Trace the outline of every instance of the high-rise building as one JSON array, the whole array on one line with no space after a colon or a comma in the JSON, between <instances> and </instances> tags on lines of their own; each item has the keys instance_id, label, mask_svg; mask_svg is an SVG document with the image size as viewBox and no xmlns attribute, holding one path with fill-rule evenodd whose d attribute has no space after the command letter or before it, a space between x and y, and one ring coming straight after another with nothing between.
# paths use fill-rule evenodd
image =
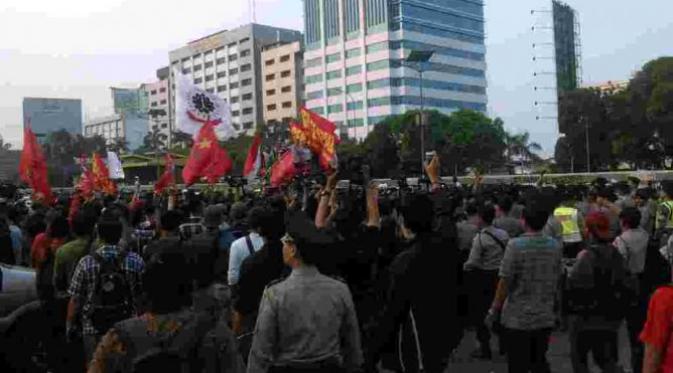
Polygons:
<instances>
[{"instance_id":1,"label":"high-rise building","mask_svg":"<svg viewBox=\"0 0 673 373\"><path fill-rule=\"evenodd\" d=\"M82 103L80 99L39 98L31 98L27 97L23 99L23 108L24 124L30 123L32 129L39 141L44 141L49 134L60 130L64 130L73 135L82 134Z\"/></svg>"},{"instance_id":2,"label":"high-rise building","mask_svg":"<svg viewBox=\"0 0 673 373\"><path fill-rule=\"evenodd\" d=\"M448 113L461 109L471 109L485 112L487 104L486 89L483 2L475 0L304 0L305 45L304 64L306 106L333 121L351 137L362 138L380 121L390 115L401 114L409 110L423 108ZM406 61L412 51L433 51L433 56L427 63L415 64ZM422 91L419 67L424 71Z\"/></svg>"},{"instance_id":3,"label":"high-rise building","mask_svg":"<svg viewBox=\"0 0 673 373\"><path fill-rule=\"evenodd\" d=\"M253 23L233 29L219 32L191 42L185 46L169 53L170 67L170 88L171 128L174 128L175 82L174 74L176 69L189 77L198 86L210 92L215 92L230 104L233 124L238 128L253 132L257 124L263 124L261 50L268 45L281 42L292 42L301 40L301 33L297 31L256 24Z\"/></svg>"},{"instance_id":4,"label":"high-rise building","mask_svg":"<svg viewBox=\"0 0 673 373\"><path fill-rule=\"evenodd\" d=\"M555 57L556 69L557 89L560 94L564 92L577 89L581 84L580 59L579 28L578 17L575 10L568 5L557 0L553 0L552 5Z\"/></svg>"},{"instance_id":5,"label":"high-rise building","mask_svg":"<svg viewBox=\"0 0 673 373\"><path fill-rule=\"evenodd\" d=\"M170 110L168 101L169 95L168 91L169 85L169 67L164 67L157 70L156 75L158 80L152 83L148 83L143 86L148 97L148 105L147 110L149 119L148 124L149 126L148 131L157 131L168 140L170 138L169 119Z\"/></svg>"},{"instance_id":6,"label":"high-rise building","mask_svg":"<svg viewBox=\"0 0 673 373\"><path fill-rule=\"evenodd\" d=\"M301 41L296 42L272 45L263 49L261 56L263 63L262 67L263 87L264 123L271 125L281 123L288 124L292 118L296 118L303 99L303 53Z\"/></svg>"}]
</instances>

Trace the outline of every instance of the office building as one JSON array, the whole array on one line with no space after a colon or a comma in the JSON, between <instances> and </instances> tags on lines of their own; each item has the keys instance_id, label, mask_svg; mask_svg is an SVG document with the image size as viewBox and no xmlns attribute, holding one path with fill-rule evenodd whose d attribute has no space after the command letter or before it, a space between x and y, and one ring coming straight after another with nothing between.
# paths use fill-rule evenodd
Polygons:
<instances>
[{"instance_id":1,"label":"office building","mask_svg":"<svg viewBox=\"0 0 673 373\"><path fill-rule=\"evenodd\" d=\"M40 98L33 98L27 97L23 99L23 109L24 125L29 123L32 129L39 141L43 142L50 133L62 130L74 135L82 133L82 103L80 99Z\"/></svg>"},{"instance_id":2,"label":"office building","mask_svg":"<svg viewBox=\"0 0 673 373\"><path fill-rule=\"evenodd\" d=\"M119 143L119 140L125 140L128 151L135 151L143 145L144 139L148 132L147 125L147 120L124 114L114 114L109 116L99 117L86 121L84 125L84 136L89 137L100 136L104 138L108 146L113 147Z\"/></svg>"},{"instance_id":3,"label":"office building","mask_svg":"<svg viewBox=\"0 0 673 373\"><path fill-rule=\"evenodd\" d=\"M198 86L210 92L215 92L230 104L233 123L239 130L243 129L252 135L257 124L263 124L261 51L265 46L281 42L292 42L301 40L301 33L297 31L256 24L253 23L233 29L219 32L191 42L185 46L169 53L170 67L170 94L171 120L169 125L174 129L175 87L175 71L180 70Z\"/></svg>"},{"instance_id":4,"label":"office building","mask_svg":"<svg viewBox=\"0 0 673 373\"><path fill-rule=\"evenodd\" d=\"M552 0L555 56L556 69L557 89L559 94L576 89L581 85L580 59L579 28L578 17L575 10L568 5L559 1Z\"/></svg>"},{"instance_id":5,"label":"office building","mask_svg":"<svg viewBox=\"0 0 673 373\"><path fill-rule=\"evenodd\" d=\"M298 116L298 111L302 104L303 98L303 58L302 45L300 41L290 43L276 44L264 48L261 53L262 69L263 115L265 124L272 125L281 123L286 124Z\"/></svg>"},{"instance_id":6,"label":"office building","mask_svg":"<svg viewBox=\"0 0 673 373\"><path fill-rule=\"evenodd\" d=\"M333 121L351 137L364 138L374 125L388 116L422 108L448 113L461 109L471 109L485 112L487 104L485 70L484 17L483 2L474 0L304 0L305 45L304 68L306 106ZM429 61L420 65L405 62L411 51L433 51L434 55ZM419 67L424 70L422 101Z\"/></svg>"},{"instance_id":7,"label":"office building","mask_svg":"<svg viewBox=\"0 0 673 373\"><path fill-rule=\"evenodd\" d=\"M168 90L169 86L169 67L164 67L157 70L156 75L158 80L154 82L145 84L143 87L148 97L148 105L147 110L149 119L148 124L149 126L148 131L158 131L169 140L170 137L169 118L170 109L168 100L169 96Z\"/></svg>"}]
</instances>

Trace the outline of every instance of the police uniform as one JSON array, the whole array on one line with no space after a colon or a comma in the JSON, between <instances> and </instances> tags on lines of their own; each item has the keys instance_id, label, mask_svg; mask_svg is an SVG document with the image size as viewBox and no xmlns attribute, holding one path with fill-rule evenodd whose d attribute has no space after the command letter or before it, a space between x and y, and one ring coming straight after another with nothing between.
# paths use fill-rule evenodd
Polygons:
<instances>
[{"instance_id":1,"label":"police uniform","mask_svg":"<svg viewBox=\"0 0 673 373\"><path fill-rule=\"evenodd\" d=\"M564 255L567 257L574 258L579 252L583 239L580 226L580 213L578 209L571 207L562 206L554 209L554 217L560 224L562 232L562 239L564 247Z\"/></svg>"},{"instance_id":2,"label":"police uniform","mask_svg":"<svg viewBox=\"0 0 673 373\"><path fill-rule=\"evenodd\" d=\"M662 239L662 244L668 238L662 236L669 236L673 230L673 200L668 200L660 203L656 213L656 219L655 226L657 235Z\"/></svg>"},{"instance_id":3,"label":"police uniform","mask_svg":"<svg viewBox=\"0 0 673 373\"><path fill-rule=\"evenodd\" d=\"M315 266L303 266L294 269L287 278L273 282L265 289L260 307L247 369L248 373L320 371L330 372L353 371L360 367L363 362L358 324L351 294L346 284L336 279L322 275Z\"/></svg>"}]
</instances>

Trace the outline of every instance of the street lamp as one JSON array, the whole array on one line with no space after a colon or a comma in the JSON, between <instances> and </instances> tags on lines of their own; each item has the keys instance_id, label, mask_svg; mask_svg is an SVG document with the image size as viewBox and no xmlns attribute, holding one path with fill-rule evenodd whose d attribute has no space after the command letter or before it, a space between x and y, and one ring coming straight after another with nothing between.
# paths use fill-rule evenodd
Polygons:
<instances>
[{"instance_id":1,"label":"street lamp","mask_svg":"<svg viewBox=\"0 0 673 373\"><path fill-rule=\"evenodd\" d=\"M420 114L420 124L421 156L421 167L420 171L422 176L425 164L424 160L425 156L424 121L424 107L423 84L423 63L427 63L431 59L435 52L430 50L428 51L412 50L408 57L404 60L407 64L404 66L415 70L419 73L420 83L420 107L421 105Z\"/></svg>"}]
</instances>

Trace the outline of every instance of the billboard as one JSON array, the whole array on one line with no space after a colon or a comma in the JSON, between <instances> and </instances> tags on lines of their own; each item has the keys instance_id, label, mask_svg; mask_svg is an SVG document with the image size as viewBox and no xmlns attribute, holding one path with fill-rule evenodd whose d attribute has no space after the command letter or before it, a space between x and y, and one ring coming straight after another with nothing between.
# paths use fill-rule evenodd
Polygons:
<instances>
[{"instance_id":1,"label":"billboard","mask_svg":"<svg viewBox=\"0 0 673 373\"><path fill-rule=\"evenodd\" d=\"M552 0L553 8L554 42L555 47L556 65L557 89L559 94L568 91L577 89L579 85L579 79L578 72L579 71L577 42L578 36L576 32L577 17L574 9L567 5L557 0Z\"/></svg>"},{"instance_id":2,"label":"billboard","mask_svg":"<svg viewBox=\"0 0 673 373\"><path fill-rule=\"evenodd\" d=\"M23 111L24 123L30 122L31 127L38 138L43 142L48 134L62 130L72 134L82 134L82 105L80 99L35 98L27 98L23 98Z\"/></svg>"}]
</instances>

